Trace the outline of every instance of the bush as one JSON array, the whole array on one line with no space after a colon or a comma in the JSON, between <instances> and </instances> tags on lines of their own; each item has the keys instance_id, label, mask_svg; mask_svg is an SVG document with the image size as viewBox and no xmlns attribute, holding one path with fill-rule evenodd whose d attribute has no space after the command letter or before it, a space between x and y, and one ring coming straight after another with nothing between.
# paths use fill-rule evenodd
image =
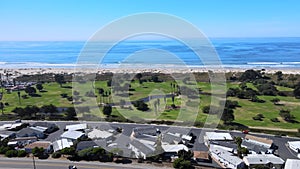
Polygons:
<instances>
[{"instance_id":1,"label":"bush","mask_svg":"<svg viewBox=\"0 0 300 169\"><path fill-rule=\"evenodd\" d=\"M5 154L5 156L10 158L13 157L17 157L18 155L18 151L16 150L8 150Z\"/></svg>"},{"instance_id":2,"label":"bush","mask_svg":"<svg viewBox=\"0 0 300 169\"><path fill-rule=\"evenodd\" d=\"M0 149L0 154L4 154L12 148L9 147L1 146Z\"/></svg>"},{"instance_id":3,"label":"bush","mask_svg":"<svg viewBox=\"0 0 300 169\"><path fill-rule=\"evenodd\" d=\"M255 120L262 121L264 117L263 114L257 114L254 118L253 116L253 120Z\"/></svg>"},{"instance_id":4,"label":"bush","mask_svg":"<svg viewBox=\"0 0 300 169\"><path fill-rule=\"evenodd\" d=\"M25 157L27 154L25 150L19 150L17 154L18 157Z\"/></svg>"},{"instance_id":5,"label":"bush","mask_svg":"<svg viewBox=\"0 0 300 169\"><path fill-rule=\"evenodd\" d=\"M173 166L174 168L179 169L191 169L195 168L191 165L190 161L182 159L183 158L178 158L174 161Z\"/></svg>"},{"instance_id":6,"label":"bush","mask_svg":"<svg viewBox=\"0 0 300 169\"><path fill-rule=\"evenodd\" d=\"M277 119L279 118L274 118L270 119L272 122L281 122Z\"/></svg>"},{"instance_id":7,"label":"bush","mask_svg":"<svg viewBox=\"0 0 300 169\"><path fill-rule=\"evenodd\" d=\"M59 152L55 152L52 154L52 158L60 158L61 157L61 153Z\"/></svg>"}]
</instances>

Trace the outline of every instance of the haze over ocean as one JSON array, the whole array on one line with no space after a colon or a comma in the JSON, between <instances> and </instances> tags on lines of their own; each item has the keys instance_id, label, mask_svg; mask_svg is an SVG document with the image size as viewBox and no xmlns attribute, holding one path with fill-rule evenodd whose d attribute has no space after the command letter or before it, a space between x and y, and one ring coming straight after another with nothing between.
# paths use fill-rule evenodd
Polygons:
<instances>
[{"instance_id":1,"label":"haze over ocean","mask_svg":"<svg viewBox=\"0 0 300 169\"><path fill-rule=\"evenodd\" d=\"M261 68L266 68L270 67L275 68L300 68L300 38L210 38L217 52L224 67ZM76 63L77 58L85 43L84 41L15 41L17 42L0 41L0 68L72 68ZM187 65L192 67L203 66L201 62L189 48L175 41L167 40L135 41L131 40L122 42L115 46L107 55L102 63L108 66L112 66L127 62L122 61L133 53L145 49L160 49L165 50L174 54L184 61ZM170 65L176 65L177 63L170 61ZM151 56L147 56L147 59L151 59Z\"/></svg>"}]
</instances>

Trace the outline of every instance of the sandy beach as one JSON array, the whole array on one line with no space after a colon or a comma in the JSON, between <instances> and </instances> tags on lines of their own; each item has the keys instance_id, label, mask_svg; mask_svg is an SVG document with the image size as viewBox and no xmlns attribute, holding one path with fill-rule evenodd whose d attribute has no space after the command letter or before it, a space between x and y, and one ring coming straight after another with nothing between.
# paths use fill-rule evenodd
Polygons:
<instances>
[{"instance_id":1,"label":"sandy beach","mask_svg":"<svg viewBox=\"0 0 300 169\"><path fill-rule=\"evenodd\" d=\"M94 69L90 68L18 68L14 68L8 69L0 68L0 72L3 76L4 75L9 72L10 76L12 76L16 77L24 75L48 74L74 74L72 73L79 74L86 74L95 73L99 74L110 73L142 73L146 72L159 73L171 74L172 73L189 73L206 72L211 71L215 73L243 72L251 68L246 69L246 68L205 68L204 67L200 68L146 68L136 67L138 68L128 67L121 67L119 68L97 68ZM274 68L264 68L265 73L270 74L272 74L278 71L281 71L285 74L300 74L300 68L280 68L282 69ZM262 68L254 68L252 69L258 70L262 70Z\"/></svg>"}]
</instances>

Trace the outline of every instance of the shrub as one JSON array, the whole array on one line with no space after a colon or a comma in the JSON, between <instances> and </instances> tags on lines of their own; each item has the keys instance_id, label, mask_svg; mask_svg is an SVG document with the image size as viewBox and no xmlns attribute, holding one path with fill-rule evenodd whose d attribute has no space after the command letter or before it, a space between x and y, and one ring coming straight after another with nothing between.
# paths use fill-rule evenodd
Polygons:
<instances>
[{"instance_id":1,"label":"shrub","mask_svg":"<svg viewBox=\"0 0 300 169\"><path fill-rule=\"evenodd\" d=\"M16 150L8 150L5 154L5 156L10 158L13 157L17 157L18 155L18 151Z\"/></svg>"},{"instance_id":2,"label":"shrub","mask_svg":"<svg viewBox=\"0 0 300 169\"><path fill-rule=\"evenodd\" d=\"M59 152L55 152L52 154L52 158L60 158L61 157L61 153Z\"/></svg>"},{"instance_id":3,"label":"shrub","mask_svg":"<svg viewBox=\"0 0 300 169\"><path fill-rule=\"evenodd\" d=\"M270 119L272 122L281 122L277 119L279 118L274 118Z\"/></svg>"},{"instance_id":4,"label":"shrub","mask_svg":"<svg viewBox=\"0 0 300 169\"><path fill-rule=\"evenodd\" d=\"M27 154L25 150L18 150L17 156L20 157L25 157Z\"/></svg>"}]
</instances>

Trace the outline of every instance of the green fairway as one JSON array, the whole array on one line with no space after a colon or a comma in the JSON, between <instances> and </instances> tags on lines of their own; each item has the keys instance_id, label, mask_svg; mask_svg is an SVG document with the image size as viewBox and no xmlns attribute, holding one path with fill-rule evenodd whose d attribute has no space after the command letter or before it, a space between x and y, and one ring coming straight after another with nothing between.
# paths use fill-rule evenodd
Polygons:
<instances>
[{"instance_id":1,"label":"green fairway","mask_svg":"<svg viewBox=\"0 0 300 169\"><path fill-rule=\"evenodd\" d=\"M101 96L97 89L102 88L106 93L112 89L107 86L107 81L98 81L94 83L76 83L75 87L71 88L73 83L65 83L62 88L56 83L47 83L43 84L45 92L36 92L42 97L29 97L26 99L21 98L19 103L18 95L16 91L9 94L5 92L2 102L10 104L5 106L4 113L12 113L11 111L16 107L25 107L28 105L35 105L40 107L44 105L52 104L58 107L64 108L73 106L72 102L60 96L64 93L71 97L74 91L77 91L79 103L75 105L80 107L86 106L90 107L90 112L88 113L77 115L80 117L90 114L96 117L105 118L105 116L102 112L102 107L98 108L101 103L113 103L114 101L111 95L109 96ZM208 115L202 112L203 107L211 104L212 97L208 94L200 94L200 105L198 104L197 99L189 99L178 96L175 97L174 102L177 108L170 108L173 103L171 98L166 98L154 99L147 103L150 109L144 112L137 110L132 106L134 105L122 107L119 106L113 107L112 116L131 119L138 121L143 119L150 120L181 121L194 121L204 123L207 119ZM258 97L266 102L262 103L252 102L247 99L240 99L236 97L229 97L230 100L237 101L241 107L239 107L234 110L235 122L248 126L269 127L291 129L296 129L300 128L300 123L290 123L283 120L279 115L279 111L282 109L286 109L290 110L296 121L300 122L300 102L293 97L279 96L275 97L280 99L280 105L275 105L270 101L276 96L265 96L263 95ZM137 81L133 81L129 84L131 85L130 96L126 99L129 101L135 101L149 96L170 94L176 90L176 89L171 86L172 81L162 82L158 83L152 82L144 82L141 84ZM198 82L197 86L203 93L211 93L211 84L206 82ZM239 87L239 83L232 83L228 82L222 87L231 88L235 88ZM277 90L282 91L292 91L293 89L276 85ZM252 118L258 114L262 114L264 117L261 122ZM159 100L160 104L156 112L154 106L156 101ZM247 83L247 87L257 90L255 86L251 83ZM96 95L96 97L85 96L90 91ZM272 122L271 118L278 118L279 122ZM25 91L21 91L21 95L25 95ZM212 104L217 106L218 102Z\"/></svg>"}]
</instances>

